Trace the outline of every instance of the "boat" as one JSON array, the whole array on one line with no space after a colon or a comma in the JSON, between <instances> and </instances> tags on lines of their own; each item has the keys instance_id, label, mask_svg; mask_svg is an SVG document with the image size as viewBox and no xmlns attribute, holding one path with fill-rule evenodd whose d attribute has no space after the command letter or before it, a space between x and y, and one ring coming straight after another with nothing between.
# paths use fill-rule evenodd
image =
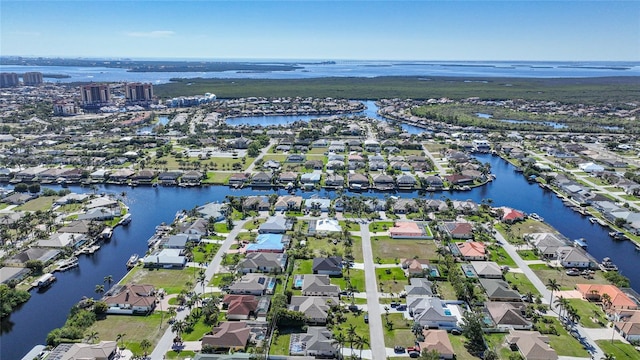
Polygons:
<instances>
[{"instance_id":1,"label":"boat","mask_svg":"<svg viewBox=\"0 0 640 360\"><path fill-rule=\"evenodd\" d=\"M59 265L56 271L66 271L72 268L79 266L78 259L78 258L74 256L59 263Z\"/></svg>"},{"instance_id":2,"label":"boat","mask_svg":"<svg viewBox=\"0 0 640 360\"><path fill-rule=\"evenodd\" d=\"M636 244L635 247L636 251L640 251L640 244Z\"/></svg>"},{"instance_id":3,"label":"boat","mask_svg":"<svg viewBox=\"0 0 640 360\"><path fill-rule=\"evenodd\" d=\"M605 257L601 263L599 264L601 269L604 271L618 271L618 267L613 263L609 257Z\"/></svg>"},{"instance_id":4,"label":"boat","mask_svg":"<svg viewBox=\"0 0 640 360\"><path fill-rule=\"evenodd\" d=\"M52 284L57 280L54 275L50 273L46 273L39 278L31 284L32 286L37 288L40 290L48 288Z\"/></svg>"},{"instance_id":5,"label":"boat","mask_svg":"<svg viewBox=\"0 0 640 360\"><path fill-rule=\"evenodd\" d=\"M126 264L127 269L131 269L131 268L135 267L139 259L139 255L137 254L133 254L129 259Z\"/></svg>"},{"instance_id":6,"label":"boat","mask_svg":"<svg viewBox=\"0 0 640 360\"><path fill-rule=\"evenodd\" d=\"M131 221L132 220L131 215L132 214L128 213L121 218L120 223L121 224L125 226L129 224Z\"/></svg>"},{"instance_id":7,"label":"boat","mask_svg":"<svg viewBox=\"0 0 640 360\"><path fill-rule=\"evenodd\" d=\"M592 224L594 224L598 222L598 219L594 217L590 217L589 220Z\"/></svg>"},{"instance_id":8,"label":"boat","mask_svg":"<svg viewBox=\"0 0 640 360\"><path fill-rule=\"evenodd\" d=\"M530 216L529 217L535 220L542 222L544 221L544 218L543 218L536 213L532 213L528 215Z\"/></svg>"},{"instance_id":9,"label":"boat","mask_svg":"<svg viewBox=\"0 0 640 360\"><path fill-rule=\"evenodd\" d=\"M113 230L111 227L107 227L101 232L100 237L103 240L110 240L112 236L113 232Z\"/></svg>"},{"instance_id":10,"label":"boat","mask_svg":"<svg viewBox=\"0 0 640 360\"><path fill-rule=\"evenodd\" d=\"M575 268L570 269L566 270L566 275L571 276L579 276L581 273L581 271Z\"/></svg>"},{"instance_id":11,"label":"boat","mask_svg":"<svg viewBox=\"0 0 640 360\"><path fill-rule=\"evenodd\" d=\"M617 231L613 231L608 233L614 240L628 240L628 238L623 232Z\"/></svg>"},{"instance_id":12,"label":"boat","mask_svg":"<svg viewBox=\"0 0 640 360\"><path fill-rule=\"evenodd\" d=\"M587 249L588 246L587 243L586 239L582 238L577 239L573 240L573 243L575 247L579 247L583 249Z\"/></svg>"}]
</instances>

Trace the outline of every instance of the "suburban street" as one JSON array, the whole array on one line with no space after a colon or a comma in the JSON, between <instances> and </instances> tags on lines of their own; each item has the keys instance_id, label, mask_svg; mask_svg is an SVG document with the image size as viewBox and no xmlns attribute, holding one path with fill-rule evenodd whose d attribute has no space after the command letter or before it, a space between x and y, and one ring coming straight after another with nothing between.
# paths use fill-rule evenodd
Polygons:
<instances>
[{"instance_id":1,"label":"suburban street","mask_svg":"<svg viewBox=\"0 0 640 360\"><path fill-rule=\"evenodd\" d=\"M234 227L227 236L226 240L222 243L220 248L217 252L213 259L206 268L205 274L206 278L204 282L208 283L219 268L222 261L222 256L228 251L235 239L242 229L244 225L248 220L243 220L234 222ZM171 350L173 344L174 334L169 326L150 355L150 359L163 359L166 353ZM186 310L182 310L177 313L176 320L184 320L190 312ZM201 284L195 284L193 291L199 294L203 294ZM164 311L165 309L160 309Z\"/></svg>"}]
</instances>

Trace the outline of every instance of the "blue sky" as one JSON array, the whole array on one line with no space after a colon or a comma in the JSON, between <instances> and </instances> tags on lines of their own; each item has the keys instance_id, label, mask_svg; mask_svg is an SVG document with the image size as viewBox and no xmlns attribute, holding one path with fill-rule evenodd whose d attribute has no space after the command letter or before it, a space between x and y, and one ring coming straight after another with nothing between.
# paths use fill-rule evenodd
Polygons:
<instances>
[{"instance_id":1,"label":"blue sky","mask_svg":"<svg viewBox=\"0 0 640 360\"><path fill-rule=\"evenodd\" d=\"M225 59L331 59L406 60L563 60L574 61L600 60L640 61L640 1L303 1L20 1L0 0L0 55L40 56Z\"/></svg>"}]
</instances>

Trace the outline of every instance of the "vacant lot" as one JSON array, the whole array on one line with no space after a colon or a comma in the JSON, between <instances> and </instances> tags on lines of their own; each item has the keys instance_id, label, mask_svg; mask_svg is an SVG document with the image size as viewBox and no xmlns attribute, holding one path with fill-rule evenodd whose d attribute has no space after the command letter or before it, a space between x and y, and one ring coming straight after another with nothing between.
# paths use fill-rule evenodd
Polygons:
<instances>
[{"instance_id":1,"label":"vacant lot","mask_svg":"<svg viewBox=\"0 0 640 360\"><path fill-rule=\"evenodd\" d=\"M545 285L549 279L555 279L560 286L562 290L574 290L576 283L601 284L608 284L608 281L602 277L602 273L598 271L593 275L593 279L588 279L582 276L570 276L566 275L566 270L562 268L551 268L547 267L543 269L537 267L544 267L537 265L531 268Z\"/></svg>"},{"instance_id":2,"label":"vacant lot","mask_svg":"<svg viewBox=\"0 0 640 360\"><path fill-rule=\"evenodd\" d=\"M397 240L386 237L372 237L372 246L374 259L380 258L382 263L395 263L395 259L410 258L415 257L429 259L435 259L438 257L437 252L437 247L433 240Z\"/></svg>"},{"instance_id":3,"label":"vacant lot","mask_svg":"<svg viewBox=\"0 0 640 360\"><path fill-rule=\"evenodd\" d=\"M155 270L138 267L131 271L120 283L123 284L131 283L144 284L151 284L157 289L163 288L167 294L174 294L178 293L183 289L187 288L185 284L188 282L195 284L197 272L190 268L186 268L182 270L172 269L159 269Z\"/></svg>"},{"instance_id":4,"label":"vacant lot","mask_svg":"<svg viewBox=\"0 0 640 360\"><path fill-rule=\"evenodd\" d=\"M612 342L609 340L597 340L596 342L601 349L603 350L605 354L609 354L614 355L615 359L636 360L640 359L640 354L632 345L623 343L618 340Z\"/></svg>"},{"instance_id":5,"label":"vacant lot","mask_svg":"<svg viewBox=\"0 0 640 360\"><path fill-rule=\"evenodd\" d=\"M24 204L15 208L16 211L35 211L39 210L44 211L50 209L54 201L60 197L57 196L42 196L35 199L31 200Z\"/></svg>"},{"instance_id":6,"label":"vacant lot","mask_svg":"<svg viewBox=\"0 0 640 360\"><path fill-rule=\"evenodd\" d=\"M169 316L166 314L155 313L148 316L109 315L105 320L96 321L87 331L87 334L97 331L100 340L112 340L116 339L118 334L126 334L123 340L127 349L133 350L134 354L143 355L139 345L143 339L149 340L154 346L165 332L169 325L167 321Z\"/></svg>"}]
</instances>

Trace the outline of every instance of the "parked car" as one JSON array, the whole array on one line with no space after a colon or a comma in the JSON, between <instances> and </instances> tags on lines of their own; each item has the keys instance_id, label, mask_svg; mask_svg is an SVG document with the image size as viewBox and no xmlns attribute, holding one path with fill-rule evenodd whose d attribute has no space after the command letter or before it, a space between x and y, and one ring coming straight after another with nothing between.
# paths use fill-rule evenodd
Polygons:
<instances>
[{"instance_id":1,"label":"parked car","mask_svg":"<svg viewBox=\"0 0 640 360\"><path fill-rule=\"evenodd\" d=\"M394 349L394 353L399 353L397 354L404 353L405 353L405 348L401 346L395 346Z\"/></svg>"},{"instance_id":2,"label":"parked car","mask_svg":"<svg viewBox=\"0 0 640 360\"><path fill-rule=\"evenodd\" d=\"M452 328L454 329L451 329L450 333L453 335L461 335L462 333L462 331L461 330L457 328Z\"/></svg>"},{"instance_id":3,"label":"parked car","mask_svg":"<svg viewBox=\"0 0 640 360\"><path fill-rule=\"evenodd\" d=\"M407 306L403 304L398 306L397 306L396 310L399 311L405 311L407 308Z\"/></svg>"},{"instance_id":4,"label":"parked car","mask_svg":"<svg viewBox=\"0 0 640 360\"><path fill-rule=\"evenodd\" d=\"M364 317L364 321L365 323L369 323L369 319L368 314L365 314Z\"/></svg>"},{"instance_id":5,"label":"parked car","mask_svg":"<svg viewBox=\"0 0 640 360\"><path fill-rule=\"evenodd\" d=\"M418 358L420 357L420 353L417 351L412 351L408 353L410 358Z\"/></svg>"},{"instance_id":6,"label":"parked car","mask_svg":"<svg viewBox=\"0 0 640 360\"><path fill-rule=\"evenodd\" d=\"M348 310L352 312L356 312L360 310L358 306L356 305L349 305Z\"/></svg>"}]
</instances>

